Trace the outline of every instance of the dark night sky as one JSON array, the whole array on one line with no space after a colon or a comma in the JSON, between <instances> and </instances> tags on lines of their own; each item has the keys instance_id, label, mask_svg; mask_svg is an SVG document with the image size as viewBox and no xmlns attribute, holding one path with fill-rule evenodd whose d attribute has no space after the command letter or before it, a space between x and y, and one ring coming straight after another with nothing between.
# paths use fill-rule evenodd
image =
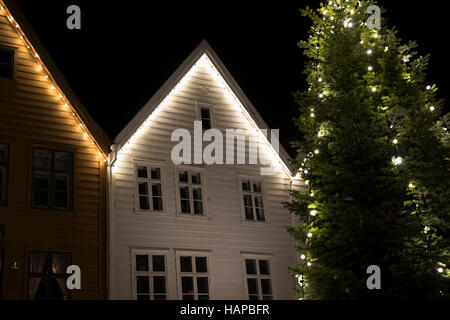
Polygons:
<instances>
[{"instance_id":1,"label":"dark night sky","mask_svg":"<svg viewBox=\"0 0 450 320\"><path fill-rule=\"evenodd\" d=\"M265 2L203 1L168 2L133 0L124 1L50 0L15 0L18 4L75 92L93 117L113 139L119 132L200 42L205 37L246 94L271 128L280 128L281 142L288 150L289 141L297 139L299 134L291 120L297 113L297 108L291 93L306 86L302 70L304 63L302 53L297 46L298 41L306 38L309 20L300 16L298 9L309 5L314 8L320 2L315 0ZM418 40L420 54L432 53L432 58L429 73L430 82L438 84L442 96L448 100L450 85L448 55L445 45L448 29L445 10L437 10L443 1L431 0L414 6L411 1L385 1L380 1L387 10L390 25L396 25L404 41ZM66 8L72 4L80 5L82 12L82 30L67 30L66 25Z\"/></svg>"}]
</instances>

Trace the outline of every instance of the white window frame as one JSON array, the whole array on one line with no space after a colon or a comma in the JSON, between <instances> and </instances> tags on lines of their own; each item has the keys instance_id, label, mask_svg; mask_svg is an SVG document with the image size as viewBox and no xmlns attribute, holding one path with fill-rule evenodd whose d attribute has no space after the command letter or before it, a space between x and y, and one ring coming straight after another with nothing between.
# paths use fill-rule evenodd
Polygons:
<instances>
[{"instance_id":1,"label":"white window frame","mask_svg":"<svg viewBox=\"0 0 450 320\"><path fill-rule=\"evenodd\" d=\"M175 255L176 262L177 284L177 296L179 300L183 300L182 283L182 276L193 277L194 295L194 300L198 300L198 295L197 278L208 277L208 282L209 300L213 300L212 284L211 259L211 253L208 251L194 251L176 250ZM197 273L195 269L195 257L206 257L207 263L207 273ZM192 272L189 273L185 272L181 273L181 265L180 258L185 256L192 257Z\"/></svg>"},{"instance_id":2,"label":"white window frame","mask_svg":"<svg viewBox=\"0 0 450 320\"><path fill-rule=\"evenodd\" d=\"M149 290L150 300L154 300L155 292L154 294L153 276L165 276L166 294L166 300L170 300L169 275L169 252L166 250L151 250L135 249L131 249L131 257L132 277L131 282L132 292L132 296L133 300L137 300L137 276L146 276L150 277L149 282ZM149 271L136 271L136 255L147 255L149 260ZM164 256L165 268L165 272L153 272L152 258L150 257L155 256Z\"/></svg>"},{"instance_id":3,"label":"white window frame","mask_svg":"<svg viewBox=\"0 0 450 320\"><path fill-rule=\"evenodd\" d=\"M197 120L200 121L202 121L201 109L209 109L211 128L211 129L215 128L214 105L208 103L197 101L196 102Z\"/></svg>"},{"instance_id":4,"label":"white window frame","mask_svg":"<svg viewBox=\"0 0 450 320\"><path fill-rule=\"evenodd\" d=\"M183 166L178 166L175 170L175 180L177 208L177 215L181 217L187 217L203 219L208 218L207 200L206 183L206 172L203 168ZM201 188L202 194L202 202L203 214L194 214L194 201L192 189L197 187ZM190 213L183 213L182 211L181 202L180 187L184 187L189 187L190 207ZM179 181L179 175L181 171L188 171L189 183ZM192 184L192 172L196 173L200 173L201 181L199 185Z\"/></svg>"},{"instance_id":5,"label":"white window frame","mask_svg":"<svg viewBox=\"0 0 450 320\"><path fill-rule=\"evenodd\" d=\"M166 189L165 183L166 179L165 175L166 167L163 163L135 160L133 162L134 188L134 209L135 213L142 214L166 214L167 210L167 205L165 187ZM140 208L140 204L139 183L144 182L148 183L149 201L149 208L148 210ZM157 183L161 183L162 210L154 210L153 206L153 202L152 183ZM151 168L159 168L160 172L161 180L155 180L151 178ZM147 178L138 178L138 166L145 166L147 169Z\"/></svg>"},{"instance_id":6,"label":"white window frame","mask_svg":"<svg viewBox=\"0 0 450 320\"><path fill-rule=\"evenodd\" d=\"M263 254L253 254L241 253L242 259L242 271L243 275L245 299L249 300L248 284L247 279L257 279L258 289L258 300L262 300L263 297L261 282L262 279L270 279L270 282L272 294L263 296L271 296L273 298L270 300L275 300L274 280L273 265L273 260L271 255ZM257 275L248 275L246 271L246 260L256 260ZM260 268L259 261L264 260L268 261L269 265L269 269L270 275L260 275Z\"/></svg>"},{"instance_id":7,"label":"white window frame","mask_svg":"<svg viewBox=\"0 0 450 320\"><path fill-rule=\"evenodd\" d=\"M238 183L239 181L239 187L241 208L242 220L243 222L252 223L268 223L267 209L266 211L267 204L265 196L264 179L259 177L247 176L239 176ZM252 204L253 220L250 220L246 218L244 194L251 195L252 200ZM257 220L255 196L262 197L263 204L264 220ZM246 180L250 180L250 186L251 190L247 191L243 190L242 182ZM259 182L261 186L261 192L253 192L253 182Z\"/></svg>"}]
</instances>

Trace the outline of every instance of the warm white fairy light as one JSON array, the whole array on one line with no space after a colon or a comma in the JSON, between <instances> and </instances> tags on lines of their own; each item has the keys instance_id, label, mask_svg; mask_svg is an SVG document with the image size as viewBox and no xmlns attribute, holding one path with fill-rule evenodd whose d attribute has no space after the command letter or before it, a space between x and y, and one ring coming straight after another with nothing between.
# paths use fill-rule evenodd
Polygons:
<instances>
[{"instance_id":1,"label":"warm white fairy light","mask_svg":"<svg viewBox=\"0 0 450 320\"><path fill-rule=\"evenodd\" d=\"M393 142L393 144L396 144L394 145L398 144L398 139L394 139Z\"/></svg>"},{"instance_id":2,"label":"warm white fairy light","mask_svg":"<svg viewBox=\"0 0 450 320\"><path fill-rule=\"evenodd\" d=\"M368 55L370 55L374 52L370 49L368 49L367 52Z\"/></svg>"},{"instance_id":3,"label":"warm white fairy light","mask_svg":"<svg viewBox=\"0 0 450 320\"><path fill-rule=\"evenodd\" d=\"M310 213L310 215L314 217L315 216L317 215L317 211L315 210L311 210Z\"/></svg>"},{"instance_id":4,"label":"warm white fairy light","mask_svg":"<svg viewBox=\"0 0 450 320\"><path fill-rule=\"evenodd\" d=\"M436 270L440 273L443 273L444 269L441 267L440 267Z\"/></svg>"},{"instance_id":5,"label":"warm white fairy light","mask_svg":"<svg viewBox=\"0 0 450 320\"><path fill-rule=\"evenodd\" d=\"M307 266L309 267L312 266L311 262L307 262Z\"/></svg>"},{"instance_id":6,"label":"warm white fairy light","mask_svg":"<svg viewBox=\"0 0 450 320\"><path fill-rule=\"evenodd\" d=\"M315 117L315 114L313 113L312 112L310 116L313 118Z\"/></svg>"},{"instance_id":7,"label":"warm white fairy light","mask_svg":"<svg viewBox=\"0 0 450 320\"><path fill-rule=\"evenodd\" d=\"M400 157L394 157L393 159L393 163L396 165L401 165L403 163L403 159Z\"/></svg>"},{"instance_id":8,"label":"warm white fairy light","mask_svg":"<svg viewBox=\"0 0 450 320\"><path fill-rule=\"evenodd\" d=\"M306 258L307 257L303 254L300 256L301 260L305 260Z\"/></svg>"},{"instance_id":9,"label":"warm white fairy light","mask_svg":"<svg viewBox=\"0 0 450 320\"><path fill-rule=\"evenodd\" d=\"M434 111L435 109L434 105L433 107L432 105L430 108L430 111Z\"/></svg>"},{"instance_id":10,"label":"warm white fairy light","mask_svg":"<svg viewBox=\"0 0 450 320\"><path fill-rule=\"evenodd\" d=\"M429 85L427 85L426 88L426 90L431 90L431 86Z\"/></svg>"},{"instance_id":11,"label":"warm white fairy light","mask_svg":"<svg viewBox=\"0 0 450 320\"><path fill-rule=\"evenodd\" d=\"M320 153L320 150L317 149L313 152L317 155Z\"/></svg>"},{"instance_id":12,"label":"warm white fairy light","mask_svg":"<svg viewBox=\"0 0 450 320\"><path fill-rule=\"evenodd\" d=\"M35 61L37 65L37 70L40 72L44 70L44 66L41 60L39 55L36 51L30 44L23 31L17 22L15 22L13 17L7 9L3 6L1 6L1 11L6 11L6 15L12 26L18 34L19 38L24 42L25 47L29 50L31 55L35 58ZM58 88L57 92L61 92L63 90L60 90L54 79L50 78L48 74L44 77L52 82L51 83L49 88L53 90ZM72 115L77 118L77 122L82 126L82 121L75 112L72 112ZM96 145L99 150L101 150L100 146L94 142L93 144ZM59 98L63 98L63 94L59 94ZM64 105L69 108L69 104ZM101 156L104 153L99 152ZM91 140L94 141L94 139Z\"/></svg>"},{"instance_id":13,"label":"warm white fairy light","mask_svg":"<svg viewBox=\"0 0 450 320\"><path fill-rule=\"evenodd\" d=\"M372 71L373 69L372 65L371 67L370 65L368 68L368 71Z\"/></svg>"},{"instance_id":14,"label":"warm white fairy light","mask_svg":"<svg viewBox=\"0 0 450 320\"><path fill-rule=\"evenodd\" d=\"M377 90L377 88L376 87L372 87L372 92L376 92Z\"/></svg>"},{"instance_id":15,"label":"warm white fairy light","mask_svg":"<svg viewBox=\"0 0 450 320\"><path fill-rule=\"evenodd\" d=\"M310 231L307 235L308 238L311 238L313 235Z\"/></svg>"}]
</instances>

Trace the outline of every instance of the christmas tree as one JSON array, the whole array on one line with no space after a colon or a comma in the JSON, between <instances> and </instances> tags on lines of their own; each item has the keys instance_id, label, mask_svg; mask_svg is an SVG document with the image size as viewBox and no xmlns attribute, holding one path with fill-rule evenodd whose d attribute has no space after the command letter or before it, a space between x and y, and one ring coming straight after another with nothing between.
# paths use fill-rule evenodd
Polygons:
<instances>
[{"instance_id":1,"label":"christmas tree","mask_svg":"<svg viewBox=\"0 0 450 320\"><path fill-rule=\"evenodd\" d=\"M285 205L299 217L299 224L288 229L297 242L301 264L291 268L291 272L299 279L298 294L300 299L393 299L416 298L450 299L450 140L447 126L450 122L450 115L441 115L445 104L438 96L438 87L425 81L429 56L417 56L415 43L402 44L394 28L387 28L385 19L378 20L378 8L374 1L334 0L321 4L317 10L306 8L300 12L313 21L307 40L299 43L308 59L305 69L309 90L295 94L301 114L295 121L303 135L303 141L293 143L301 156L294 162L299 170L298 177L304 181L304 188L291 191L292 201ZM369 290L367 267L377 265L381 272L381 289Z\"/></svg>"}]
</instances>

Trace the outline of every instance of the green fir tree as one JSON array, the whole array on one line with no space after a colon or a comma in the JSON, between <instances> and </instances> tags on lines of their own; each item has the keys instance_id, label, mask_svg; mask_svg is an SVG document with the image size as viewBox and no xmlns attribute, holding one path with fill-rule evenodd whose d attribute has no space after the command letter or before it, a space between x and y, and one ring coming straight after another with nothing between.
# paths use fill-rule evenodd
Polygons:
<instances>
[{"instance_id":1,"label":"green fir tree","mask_svg":"<svg viewBox=\"0 0 450 320\"><path fill-rule=\"evenodd\" d=\"M297 242L301 264L291 268L291 272L299 279L298 294L300 299L450 299L450 140L447 127L450 123L450 114L443 115L444 103L437 95L438 88L425 82L429 56L417 56L415 43L402 44L394 28L386 28L386 21L382 19L380 28L373 28L368 9L375 1L335 0L321 4L317 10L306 8L300 12L313 21L307 40L299 43L308 59L305 70L310 90L296 93L296 100L300 106L300 117L295 121L304 137L302 141L293 143L301 156L295 162L305 186L299 190L291 190L292 200L285 205L299 217L299 224L288 229ZM368 278L367 267L377 265L381 270L381 290L368 290L366 283Z\"/></svg>"}]
</instances>

